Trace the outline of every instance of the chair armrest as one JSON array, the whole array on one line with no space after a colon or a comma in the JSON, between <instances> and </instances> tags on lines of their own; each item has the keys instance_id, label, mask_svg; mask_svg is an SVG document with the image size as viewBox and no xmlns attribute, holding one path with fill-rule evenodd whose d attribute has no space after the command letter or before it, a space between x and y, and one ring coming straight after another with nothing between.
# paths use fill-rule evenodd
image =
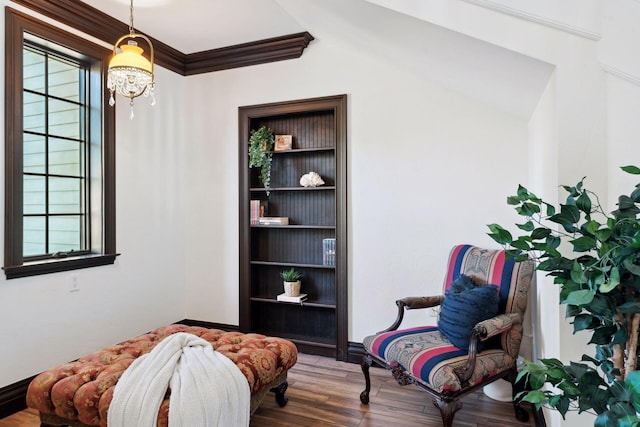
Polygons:
<instances>
[{"instance_id":1,"label":"chair armrest","mask_svg":"<svg viewBox=\"0 0 640 427\"><path fill-rule=\"evenodd\" d=\"M395 330L399 327L403 319L405 309L406 310L427 308L440 305L444 299L443 295L438 296L420 297L406 297L395 301L398 308L398 313L396 319L392 325L384 330L377 333L387 332Z\"/></svg>"},{"instance_id":2,"label":"chair armrest","mask_svg":"<svg viewBox=\"0 0 640 427\"><path fill-rule=\"evenodd\" d=\"M472 335L476 335L480 341L484 341L492 337L503 333L511 329L512 325L519 324L523 321L521 317L518 313L510 313L508 314L502 314L478 323L474 328Z\"/></svg>"},{"instance_id":3,"label":"chair armrest","mask_svg":"<svg viewBox=\"0 0 640 427\"><path fill-rule=\"evenodd\" d=\"M400 308L406 308L407 310L414 309L419 309L432 307L440 305L444 299L444 295L437 295L439 296L417 297L407 297L400 299L396 301L396 305Z\"/></svg>"},{"instance_id":4,"label":"chair armrest","mask_svg":"<svg viewBox=\"0 0 640 427\"><path fill-rule=\"evenodd\" d=\"M478 346L478 341L484 341L490 338L508 331L515 325L522 323L522 317L517 313L511 313L507 314L502 314L478 323L474 327L471 334L469 342L468 358L464 367L453 369L462 385L465 386L472 375L475 369Z\"/></svg>"}]
</instances>

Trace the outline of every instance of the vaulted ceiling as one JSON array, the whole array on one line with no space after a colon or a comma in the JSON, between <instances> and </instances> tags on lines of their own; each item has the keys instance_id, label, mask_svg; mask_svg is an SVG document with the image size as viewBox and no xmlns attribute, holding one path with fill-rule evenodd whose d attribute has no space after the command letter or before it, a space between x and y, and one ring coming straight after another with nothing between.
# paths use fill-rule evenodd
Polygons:
<instances>
[{"instance_id":1,"label":"vaulted ceiling","mask_svg":"<svg viewBox=\"0 0 640 427\"><path fill-rule=\"evenodd\" d=\"M134 0L134 23L136 30L154 39L156 64L185 76L300 57L315 37L339 45L346 45L394 64L425 79L479 101L520 117L528 118L537 104L540 93L546 85L553 67L541 61L391 9L377 0ZM14 2L63 22L107 42L116 40L128 30L130 0L13 0Z\"/></svg>"},{"instance_id":2,"label":"vaulted ceiling","mask_svg":"<svg viewBox=\"0 0 640 427\"><path fill-rule=\"evenodd\" d=\"M251 42L306 31L276 0L134 0L134 22L136 29L163 42L180 51L187 54ZM81 0L85 3L125 23L129 22L129 9L130 0Z\"/></svg>"}]
</instances>

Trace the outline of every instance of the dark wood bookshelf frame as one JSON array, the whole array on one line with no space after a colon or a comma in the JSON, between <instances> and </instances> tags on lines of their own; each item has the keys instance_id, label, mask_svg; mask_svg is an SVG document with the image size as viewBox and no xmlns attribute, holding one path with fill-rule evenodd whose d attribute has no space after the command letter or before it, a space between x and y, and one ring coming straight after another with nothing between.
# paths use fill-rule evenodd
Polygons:
<instances>
[{"instance_id":1,"label":"dark wood bookshelf frame","mask_svg":"<svg viewBox=\"0 0 640 427\"><path fill-rule=\"evenodd\" d=\"M277 334L285 329L281 322L270 317L288 317L300 319L309 324L307 331L299 332L300 326L296 324L296 331L281 334L297 344L299 351L333 357L342 361L348 361L347 214L347 95L332 96L239 107L239 227L240 331L246 332L253 331L270 334ZM331 134L311 134L325 132L311 126L298 130L319 140L327 138L335 142L333 146L304 147L285 151L274 152L274 162L279 158L297 158L301 156L322 157L324 163L330 162L332 176L324 186L312 188L295 187L288 183L282 186L275 186L269 189L270 193L283 193L317 195L332 192L335 224L327 225L308 224L272 225L251 225L249 203L252 198L265 198L267 190L256 185L254 172L248 166L248 142L251 130L268 121L279 123L280 129L273 129L277 132L287 132L287 121L305 117L312 117L316 114L331 123ZM332 301L306 301L301 304L276 301L275 295L253 294L252 268L283 268L294 267L304 270L330 273L334 274L335 305ZM281 233L326 233L336 238L336 266L328 266L314 263L265 260L252 259L252 233L272 233L274 229ZM318 325L314 325L314 314L321 324L332 315L331 326L334 330L327 330L325 335L318 332ZM270 319L262 322L253 321L252 311L258 304L260 308L258 315ZM294 133L294 138L301 136Z\"/></svg>"}]
</instances>

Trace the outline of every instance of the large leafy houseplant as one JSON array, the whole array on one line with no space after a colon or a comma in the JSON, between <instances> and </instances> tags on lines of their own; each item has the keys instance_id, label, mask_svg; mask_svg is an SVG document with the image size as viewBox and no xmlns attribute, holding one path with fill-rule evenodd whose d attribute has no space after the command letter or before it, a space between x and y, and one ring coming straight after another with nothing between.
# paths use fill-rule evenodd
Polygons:
<instances>
[{"instance_id":1,"label":"large leafy houseplant","mask_svg":"<svg viewBox=\"0 0 640 427\"><path fill-rule=\"evenodd\" d=\"M497 224L489 224L490 237L508 249L508 254L519 260L529 257L537 260L537 269L546 272L560 287L560 302L566 305L566 317L572 321L574 332L591 331L590 345L595 347L592 355L583 354L580 361L566 364L556 359L543 359L538 364L527 361L519 376L527 380L529 391L522 394L523 400L533 403L539 408L545 404L559 411L564 416L570 410L595 413L595 427L624 426L640 426L640 372L638 368L640 311L640 184L628 195L620 195L615 212L606 213L601 206L597 196L583 186L584 177L574 186L562 186L567 194L566 202L557 208L541 199L524 187L519 185L516 195L508 197L507 201L525 221L516 225L521 234L515 238L508 230ZM640 176L640 168L626 165L623 171Z\"/></svg>"},{"instance_id":2,"label":"large leafy houseplant","mask_svg":"<svg viewBox=\"0 0 640 427\"><path fill-rule=\"evenodd\" d=\"M260 167L260 178L264 187L268 190L270 186L271 166L274 142L274 134L269 128L263 125L258 129L251 130L249 142L249 167Z\"/></svg>"}]
</instances>

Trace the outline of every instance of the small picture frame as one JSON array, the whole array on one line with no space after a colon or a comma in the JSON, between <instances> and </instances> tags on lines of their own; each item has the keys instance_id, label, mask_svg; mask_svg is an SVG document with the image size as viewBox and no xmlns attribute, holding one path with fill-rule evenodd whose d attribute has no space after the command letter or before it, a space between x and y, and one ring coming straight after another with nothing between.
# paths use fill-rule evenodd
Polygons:
<instances>
[{"instance_id":1,"label":"small picture frame","mask_svg":"<svg viewBox=\"0 0 640 427\"><path fill-rule=\"evenodd\" d=\"M292 148L292 135L275 135L275 138L274 151L284 151L291 150Z\"/></svg>"}]
</instances>

